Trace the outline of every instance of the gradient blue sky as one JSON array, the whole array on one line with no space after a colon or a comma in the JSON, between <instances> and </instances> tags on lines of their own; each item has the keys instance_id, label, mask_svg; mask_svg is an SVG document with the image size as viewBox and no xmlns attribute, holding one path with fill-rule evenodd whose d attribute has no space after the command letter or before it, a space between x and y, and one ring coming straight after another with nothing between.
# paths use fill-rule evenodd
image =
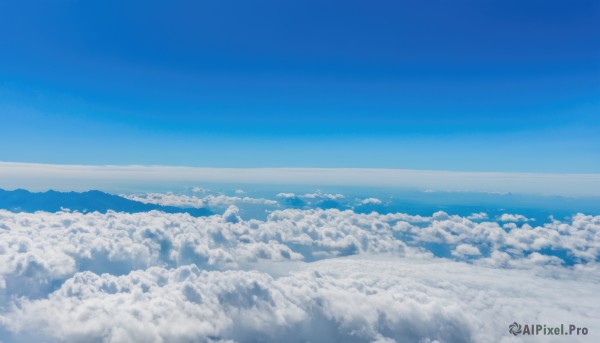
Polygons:
<instances>
[{"instance_id":1,"label":"gradient blue sky","mask_svg":"<svg viewBox=\"0 0 600 343\"><path fill-rule=\"evenodd\" d=\"M600 173L600 1L477 0L467 1L229 1L8 1L0 2L0 160L7 161L76 164L150 164L231 167L371 167L480 171L571 172Z\"/></svg>"}]
</instances>

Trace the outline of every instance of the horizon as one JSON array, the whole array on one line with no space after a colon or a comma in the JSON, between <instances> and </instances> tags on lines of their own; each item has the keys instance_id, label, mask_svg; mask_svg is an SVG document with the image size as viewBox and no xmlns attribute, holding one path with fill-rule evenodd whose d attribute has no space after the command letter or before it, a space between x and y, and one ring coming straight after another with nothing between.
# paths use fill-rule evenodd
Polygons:
<instances>
[{"instance_id":1,"label":"horizon","mask_svg":"<svg viewBox=\"0 0 600 343\"><path fill-rule=\"evenodd\" d=\"M497 172L473 172L376 168L224 168L144 165L74 165L4 162L0 162L0 188L22 188L32 190L48 189L52 186L58 190L84 190L93 189L95 184L112 189L128 184L133 188L150 187L152 183L162 184L193 185L198 183L286 185L369 187L442 192L509 193L555 196L586 197L600 196L600 174L566 173L519 173Z\"/></svg>"}]
</instances>

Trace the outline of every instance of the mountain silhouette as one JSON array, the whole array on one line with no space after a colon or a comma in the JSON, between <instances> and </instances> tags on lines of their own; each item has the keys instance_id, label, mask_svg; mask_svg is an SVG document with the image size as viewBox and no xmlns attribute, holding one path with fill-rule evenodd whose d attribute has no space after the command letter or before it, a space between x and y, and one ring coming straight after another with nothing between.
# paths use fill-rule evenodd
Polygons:
<instances>
[{"instance_id":1,"label":"mountain silhouette","mask_svg":"<svg viewBox=\"0 0 600 343\"><path fill-rule=\"evenodd\" d=\"M150 204L128 199L115 195L96 190L81 192L60 192L52 190L45 192L36 193L21 189L10 191L0 189L0 209L3 209L15 212L28 212L43 211L54 212L66 209L82 212L105 212L109 210L113 210L119 212L127 212L131 213L157 210L168 213L188 213L194 216L206 216L213 213L205 208L182 208L171 206L163 206L155 204Z\"/></svg>"}]
</instances>

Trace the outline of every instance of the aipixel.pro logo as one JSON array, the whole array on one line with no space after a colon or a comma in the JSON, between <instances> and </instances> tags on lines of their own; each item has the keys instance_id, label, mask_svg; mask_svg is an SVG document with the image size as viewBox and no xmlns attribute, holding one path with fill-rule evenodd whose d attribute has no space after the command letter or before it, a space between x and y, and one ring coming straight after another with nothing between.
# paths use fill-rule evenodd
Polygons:
<instances>
[{"instance_id":1,"label":"aipixel.pro logo","mask_svg":"<svg viewBox=\"0 0 600 343\"><path fill-rule=\"evenodd\" d=\"M509 325L509 333L515 336L522 335L587 335L589 330L585 327L579 327L575 325L571 324L568 325L562 324L558 326L549 326L545 324L524 324L522 325L516 322ZM564 328L568 327L568 329Z\"/></svg>"}]
</instances>

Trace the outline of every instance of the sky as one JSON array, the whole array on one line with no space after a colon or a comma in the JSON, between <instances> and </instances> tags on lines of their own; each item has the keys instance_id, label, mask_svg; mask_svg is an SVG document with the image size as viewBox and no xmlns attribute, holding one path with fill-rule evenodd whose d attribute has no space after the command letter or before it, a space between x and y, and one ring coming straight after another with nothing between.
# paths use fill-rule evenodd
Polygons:
<instances>
[{"instance_id":1,"label":"sky","mask_svg":"<svg viewBox=\"0 0 600 343\"><path fill-rule=\"evenodd\" d=\"M560 173L600 173L600 2L596 1L354 1L97 1L24 1L1 1L0 7L0 161L63 164L130 164L211 167L395 168L461 171Z\"/></svg>"}]
</instances>

